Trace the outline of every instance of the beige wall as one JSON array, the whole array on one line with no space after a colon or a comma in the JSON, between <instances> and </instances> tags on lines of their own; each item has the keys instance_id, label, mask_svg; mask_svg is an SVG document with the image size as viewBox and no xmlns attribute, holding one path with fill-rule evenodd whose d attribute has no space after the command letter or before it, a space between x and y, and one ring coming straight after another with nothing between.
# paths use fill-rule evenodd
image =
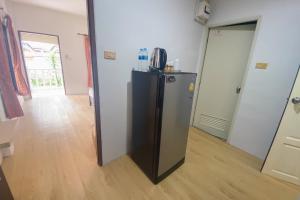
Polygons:
<instances>
[{"instance_id":1,"label":"beige wall","mask_svg":"<svg viewBox=\"0 0 300 200\"><path fill-rule=\"evenodd\" d=\"M18 31L30 31L34 32L58 35L60 42L60 47L62 54L62 59L65 85L67 94L88 94L87 81L87 72L83 40L82 36L77 35L77 33L87 33L87 21L86 17L65 13L43 8L9 1L6 3L9 12L13 18L15 29Z\"/></svg>"},{"instance_id":2,"label":"beige wall","mask_svg":"<svg viewBox=\"0 0 300 200\"><path fill-rule=\"evenodd\" d=\"M6 0L0 0L0 7L5 9L6 11Z\"/></svg>"}]
</instances>

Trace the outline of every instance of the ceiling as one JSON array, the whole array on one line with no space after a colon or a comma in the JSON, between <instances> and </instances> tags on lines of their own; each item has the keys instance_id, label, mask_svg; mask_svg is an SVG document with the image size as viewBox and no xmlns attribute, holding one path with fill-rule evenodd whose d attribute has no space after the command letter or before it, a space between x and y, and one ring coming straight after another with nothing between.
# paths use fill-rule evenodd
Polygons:
<instances>
[{"instance_id":1,"label":"ceiling","mask_svg":"<svg viewBox=\"0 0 300 200\"><path fill-rule=\"evenodd\" d=\"M86 0L12 0L10 1L21 3L33 5L37 6L51 9L55 10L79 15L86 16Z\"/></svg>"}]
</instances>

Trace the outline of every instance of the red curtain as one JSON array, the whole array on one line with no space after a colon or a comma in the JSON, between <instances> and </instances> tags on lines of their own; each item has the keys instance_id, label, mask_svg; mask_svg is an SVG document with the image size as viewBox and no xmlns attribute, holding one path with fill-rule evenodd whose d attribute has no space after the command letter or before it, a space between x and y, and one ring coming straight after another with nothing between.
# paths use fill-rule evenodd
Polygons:
<instances>
[{"instance_id":1,"label":"red curtain","mask_svg":"<svg viewBox=\"0 0 300 200\"><path fill-rule=\"evenodd\" d=\"M12 51L13 64L14 76L15 74L16 89L18 94L24 96L30 95L30 90L23 74L24 70L25 71L23 63L21 59L20 51L18 46L13 27L12 22L12 20L10 16L6 16L8 33L9 38L11 47L10 46L11 53Z\"/></svg>"},{"instance_id":2,"label":"red curtain","mask_svg":"<svg viewBox=\"0 0 300 200\"><path fill-rule=\"evenodd\" d=\"M88 83L87 83L89 88L92 88L93 86L92 73L92 69L91 52L90 41L89 36L84 36L85 53L86 57L87 66L88 74Z\"/></svg>"},{"instance_id":3,"label":"red curtain","mask_svg":"<svg viewBox=\"0 0 300 200\"><path fill-rule=\"evenodd\" d=\"M5 44L4 41L5 40L4 36L4 32L2 24L2 22L0 19L0 89L1 95L5 110L7 118L10 119L23 116L24 114L16 94L13 84L10 72L8 57Z\"/></svg>"}]
</instances>

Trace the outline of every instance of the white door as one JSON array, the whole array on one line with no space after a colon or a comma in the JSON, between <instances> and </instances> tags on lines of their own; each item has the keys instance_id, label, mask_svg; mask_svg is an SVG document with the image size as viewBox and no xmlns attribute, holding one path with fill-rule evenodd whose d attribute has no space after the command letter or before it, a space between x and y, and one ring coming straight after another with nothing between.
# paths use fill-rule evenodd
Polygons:
<instances>
[{"instance_id":1,"label":"white door","mask_svg":"<svg viewBox=\"0 0 300 200\"><path fill-rule=\"evenodd\" d=\"M251 25L241 25L215 28L210 30L208 40L206 52L203 69L201 76L199 91L195 113L194 122L194 126L216 136L223 138L227 138L237 101L239 92L247 64L255 29L255 24Z\"/></svg>"},{"instance_id":2,"label":"white door","mask_svg":"<svg viewBox=\"0 0 300 200\"><path fill-rule=\"evenodd\" d=\"M300 185L300 73L299 73L292 92L287 106L277 133L270 151L263 169L263 173L265 173L283 180L296 184Z\"/></svg>"}]
</instances>

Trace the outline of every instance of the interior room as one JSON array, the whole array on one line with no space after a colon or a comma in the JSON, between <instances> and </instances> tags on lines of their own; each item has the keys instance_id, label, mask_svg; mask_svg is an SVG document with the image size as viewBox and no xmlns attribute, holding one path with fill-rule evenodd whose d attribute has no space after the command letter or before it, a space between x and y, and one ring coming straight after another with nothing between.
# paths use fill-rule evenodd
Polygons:
<instances>
[{"instance_id":1,"label":"interior room","mask_svg":"<svg viewBox=\"0 0 300 200\"><path fill-rule=\"evenodd\" d=\"M183 199L295 200L300 198L300 173L299 169L300 147L300 55L300 2L296 0L256 0L252 1L218 0L154 0L150 2L145 0L116 1L112 0L57 0L53 1L21 0L0 0L1 17L0 44L1 67L0 88L0 200L55 199Z\"/></svg>"},{"instance_id":2,"label":"interior room","mask_svg":"<svg viewBox=\"0 0 300 200\"><path fill-rule=\"evenodd\" d=\"M88 33L88 24L85 1L78 5L72 2L67 6L70 10L57 9L63 6L54 4L50 6L36 2L18 1L1 1L1 23L3 28L1 38L2 46L1 53L4 62L1 69L2 79L0 105L0 163L4 165L5 175L15 182L18 189L18 182L23 186L22 180L27 180L34 173L40 170L46 172L48 178L52 176L47 169L55 169L60 164L56 162L48 163L50 168L45 167L47 160L53 160L50 155L70 155L70 149L85 148L82 152L85 157L96 155L94 100L90 44ZM12 194L17 199L31 198L31 194L26 195ZM25 175L29 175L24 179L20 177L16 179L15 175L21 171ZM16 166L27 166L32 166L22 170ZM61 146L56 149L56 145Z\"/></svg>"}]
</instances>

